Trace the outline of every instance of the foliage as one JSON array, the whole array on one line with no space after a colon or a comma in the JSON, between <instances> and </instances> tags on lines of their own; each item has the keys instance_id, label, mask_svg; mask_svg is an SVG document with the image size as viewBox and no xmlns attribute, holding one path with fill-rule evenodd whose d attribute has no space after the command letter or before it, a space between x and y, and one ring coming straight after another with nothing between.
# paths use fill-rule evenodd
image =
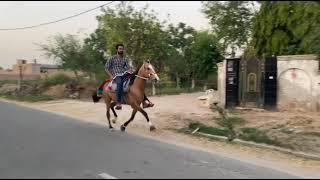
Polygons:
<instances>
[{"instance_id":1,"label":"foliage","mask_svg":"<svg viewBox=\"0 0 320 180\"><path fill-rule=\"evenodd\" d=\"M64 84L71 81L73 79L71 78L70 77L63 74L58 74L50 77L49 77L46 79L41 80L40 84L41 83L44 87L54 86L55 85Z\"/></svg>"},{"instance_id":2,"label":"foliage","mask_svg":"<svg viewBox=\"0 0 320 180\"><path fill-rule=\"evenodd\" d=\"M261 8L255 19L253 33L253 40L252 44L255 48L258 55L264 55L262 54L271 55L273 54L278 55L290 55L295 54L320 53L320 3L313 1L288 1L284 2L270 1L266 1L261 3Z\"/></svg>"},{"instance_id":3,"label":"foliage","mask_svg":"<svg viewBox=\"0 0 320 180\"><path fill-rule=\"evenodd\" d=\"M225 52L229 46L233 52L237 48L242 48L242 46L246 46L248 44L252 29L252 24L255 12L253 8L255 7L254 3L249 1L203 1L203 7L202 11L210 21L211 25L212 25L213 31L217 36L218 40L222 40L222 48Z\"/></svg>"}]
</instances>

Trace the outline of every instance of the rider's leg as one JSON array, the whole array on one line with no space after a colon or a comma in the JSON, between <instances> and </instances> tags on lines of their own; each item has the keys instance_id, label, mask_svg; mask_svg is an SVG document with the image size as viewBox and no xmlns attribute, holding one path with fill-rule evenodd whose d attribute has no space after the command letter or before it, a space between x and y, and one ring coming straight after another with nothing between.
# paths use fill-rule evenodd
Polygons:
<instances>
[{"instance_id":1,"label":"rider's leg","mask_svg":"<svg viewBox=\"0 0 320 180\"><path fill-rule=\"evenodd\" d=\"M117 86L117 102L116 109L118 110L122 108L121 106L121 102L123 90L123 77L121 76L117 76L115 80L116 80Z\"/></svg>"},{"instance_id":2,"label":"rider's leg","mask_svg":"<svg viewBox=\"0 0 320 180\"><path fill-rule=\"evenodd\" d=\"M144 93L143 107L144 108L153 107L154 105L146 96ZM148 102L149 103L146 102L147 100Z\"/></svg>"}]
</instances>

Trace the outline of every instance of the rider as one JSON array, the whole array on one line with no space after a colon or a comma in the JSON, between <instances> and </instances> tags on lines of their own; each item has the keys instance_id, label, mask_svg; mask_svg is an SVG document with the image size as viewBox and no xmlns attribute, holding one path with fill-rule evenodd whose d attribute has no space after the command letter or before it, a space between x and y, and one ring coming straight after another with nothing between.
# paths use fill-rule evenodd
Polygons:
<instances>
[{"instance_id":1,"label":"rider","mask_svg":"<svg viewBox=\"0 0 320 180\"><path fill-rule=\"evenodd\" d=\"M111 79L115 77L115 79L114 79L117 84L117 103L115 108L118 110L122 109L121 102L122 95L123 91L123 86L124 76L123 76L125 72L130 70L131 68L129 64L128 60L124 55L124 45L122 44L117 44L116 46L117 54L113 56L107 61L105 65L105 69L107 73ZM153 107L154 104L150 102L147 98L145 94L144 93L144 97L143 106L144 108L151 107ZM148 101L149 103L145 102Z\"/></svg>"}]
</instances>

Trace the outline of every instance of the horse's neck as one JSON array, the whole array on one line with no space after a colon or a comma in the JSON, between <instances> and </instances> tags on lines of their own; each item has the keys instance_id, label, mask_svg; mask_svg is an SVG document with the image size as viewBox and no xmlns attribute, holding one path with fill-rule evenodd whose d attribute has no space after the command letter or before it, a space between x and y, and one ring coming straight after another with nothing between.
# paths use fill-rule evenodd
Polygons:
<instances>
[{"instance_id":1,"label":"horse's neck","mask_svg":"<svg viewBox=\"0 0 320 180\"><path fill-rule=\"evenodd\" d=\"M135 77L135 79L132 85L132 88L135 88L139 90L143 93L145 89L145 86L146 80L143 79L139 77ZM138 74L139 76L139 73Z\"/></svg>"}]
</instances>

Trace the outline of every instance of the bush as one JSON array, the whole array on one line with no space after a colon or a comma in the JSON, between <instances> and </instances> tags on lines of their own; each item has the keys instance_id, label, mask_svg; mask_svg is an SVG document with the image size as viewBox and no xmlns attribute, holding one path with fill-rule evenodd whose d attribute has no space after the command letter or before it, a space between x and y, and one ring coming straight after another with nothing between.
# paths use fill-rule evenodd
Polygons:
<instances>
[{"instance_id":1,"label":"bush","mask_svg":"<svg viewBox=\"0 0 320 180\"><path fill-rule=\"evenodd\" d=\"M265 132L255 128L241 128L241 133L239 134L239 138L247 141L251 141L259 143L263 143L273 145L281 146L281 143L275 140L269 138Z\"/></svg>"},{"instance_id":2,"label":"bush","mask_svg":"<svg viewBox=\"0 0 320 180\"><path fill-rule=\"evenodd\" d=\"M64 84L73 80L74 79L66 75L62 74L58 74L51 77L48 77L48 78L41 81L41 84L45 87L53 86L55 85Z\"/></svg>"},{"instance_id":3,"label":"bush","mask_svg":"<svg viewBox=\"0 0 320 180\"><path fill-rule=\"evenodd\" d=\"M228 131L228 139L229 141L233 141L237 136L237 133L235 128L237 125L241 125L245 123L245 120L239 117L229 116L228 115L227 111L219 106L215 105L217 104L212 104L210 107L213 112L217 111L219 113L220 117L221 118L216 118L217 124L224 128Z\"/></svg>"}]
</instances>

